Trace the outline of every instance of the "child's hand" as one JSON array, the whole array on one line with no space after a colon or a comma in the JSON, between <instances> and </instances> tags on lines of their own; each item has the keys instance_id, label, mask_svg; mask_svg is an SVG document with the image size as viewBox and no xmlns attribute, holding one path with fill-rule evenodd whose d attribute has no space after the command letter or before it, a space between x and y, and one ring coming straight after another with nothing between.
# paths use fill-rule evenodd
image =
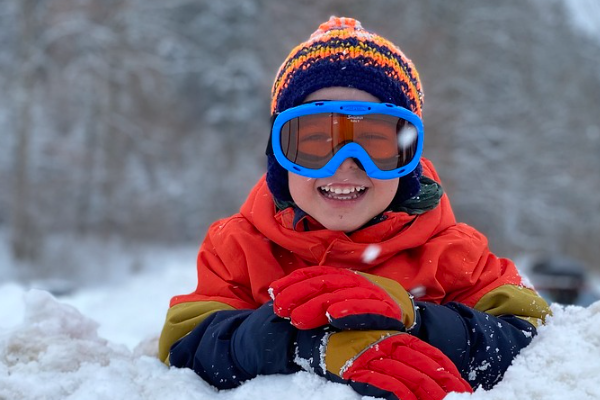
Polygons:
<instances>
[{"instance_id":1,"label":"child's hand","mask_svg":"<svg viewBox=\"0 0 600 400\"><path fill-rule=\"evenodd\" d=\"M290 319L292 324L300 329L310 329L329 324L340 329L359 329L364 330L381 329L404 330L413 326L415 319L415 310L411 297L400 284L390 279L340 268L321 266L315 266L294 271L293 273L272 283L269 291L274 301L274 311L278 316Z\"/></svg>"},{"instance_id":2,"label":"child's hand","mask_svg":"<svg viewBox=\"0 0 600 400\"><path fill-rule=\"evenodd\" d=\"M298 361L305 367L309 365L316 373L333 381L347 383L359 394L390 399L415 400L441 400L450 392L472 392L472 388L461 376L457 368L440 350L413 336L405 333L385 331L345 331L332 334L327 338L318 338L311 341L301 337L298 343Z\"/></svg>"}]
</instances>

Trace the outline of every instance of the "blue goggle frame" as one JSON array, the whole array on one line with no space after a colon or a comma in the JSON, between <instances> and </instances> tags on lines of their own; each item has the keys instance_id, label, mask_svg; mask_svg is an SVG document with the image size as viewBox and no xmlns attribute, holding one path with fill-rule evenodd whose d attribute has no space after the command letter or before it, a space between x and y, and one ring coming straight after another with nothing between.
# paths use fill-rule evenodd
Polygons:
<instances>
[{"instance_id":1,"label":"blue goggle frame","mask_svg":"<svg viewBox=\"0 0 600 400\"><path fill-rule=\"evenodd\" d=\"M420 117L407 109L393 104L357 101L335 101L319 101L303 104L286 110L277 115L273 123L271 134L271 145L273 153L280 165L287 170L309 178L325 178L333 175L345 159L352 158L359 160L368 176L377 179L392 179L404 176L413 171L418 165L423 149L424 132L422 122ZM324 166L318 169L312 169L298 165L287 159L281 148L281 130L285 123L298 117L324 113L333 113L356 116L372 114L383 114L398 117L411 123L417 129L417 146L414 156L410 162L403 166L392 170L382 170L376 166L367 152L362 146L354 142L348 143L341 147Z\"/></svg>"}]
</instances>

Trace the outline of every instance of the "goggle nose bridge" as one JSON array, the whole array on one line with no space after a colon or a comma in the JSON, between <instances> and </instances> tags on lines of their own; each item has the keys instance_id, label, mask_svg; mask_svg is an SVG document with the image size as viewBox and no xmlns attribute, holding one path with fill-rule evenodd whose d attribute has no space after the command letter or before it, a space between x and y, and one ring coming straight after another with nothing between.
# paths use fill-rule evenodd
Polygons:
<instances>
[{"instance_id":1,"label":"goggle nose bridge","mask_svg":"<svg viewBox=\"0 0 600 400\"><path fill-rule=\"evenodd\" d=\"M358 161L357 165L368 174L379 170L372 160L367 151L359 144L355 142L349 142L342 146L332 157L322 169L327 170L332 176L345 160L349 158Z\"/></svg>"}]
</instances>

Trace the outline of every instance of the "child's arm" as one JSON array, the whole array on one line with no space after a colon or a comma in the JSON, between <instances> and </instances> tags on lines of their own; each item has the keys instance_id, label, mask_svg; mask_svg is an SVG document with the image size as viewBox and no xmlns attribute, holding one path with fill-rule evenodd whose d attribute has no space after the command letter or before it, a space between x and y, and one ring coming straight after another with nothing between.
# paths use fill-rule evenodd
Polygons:
<instances>
[{"instance_id":1,"label":"child's arm","mask_svg":"<svg viewBox=\"0 0 600 400\"><path fill-rule=\"evenodd\" d=\"M269 299L263 279L267 282L283 275L270 252L270 244L257 234L250 235L243 219L235 217L216 222L210 228L198 254L198 286L193 293L173 297L159 341L159 358L169 365L190 368L209 383L220 389L236 387L242 382L260 374L285 374L300 370L293 362L295 334L297 330L286 321L274 315L271 303L265 304ZM260 276L249 277L248 262L261 270Z\"/></svg>"},{"instance_id":2,"label":"child's arm","mask_svg":"<svg viewBox=\"0 0 600 400\"><path fill-rule=\"evenodd\" d=\"M287 321L276 316L273 312L272 302L269 302L255 310L235 310L221 311L213 313L187 335L173 345L170 349L169 359L172 366L190 368L206 381L219 389L227 389L237 387L244 381L260 375L281 374L290 374L300 369L294 362L294 353L297 330Z\"/></svg>"},{"instance_id":3,"label":"child's arm","mask_svg":"<svg viewBox=\"0 0 600 400\"><path fill-rule=\"evenodd\" d=\"M159 340L159 348L158 357L169 366L169 353L172 346L178 341L188 335L214 313L233 310L252 309L258 307L252 302L247 300L246 290L239 285L234 289L234 285L227 277L227 269L214 248L211 236L211 229L200 249L198 257L198 288L190 294L176 296L172 299Z\"/></svg>"},{"instance_id":4,"label":"child's arm","mask_svg":"<svg viewBox=\"0 0 600 400\"><path fill-rule=\"evenodd\" d=\"M441 305L423 302L417 302L417 325L409 333L416 336L439 349L456 365L465 379L475 388L480 386L487 390L491 388L500 380L518 353L529 344L537 332L534 324L528 322L528 318L522 318L510 313L496 316L456 302ZM543 312L540 308L539 318L543 318ZM531 296L532 302L541 300Z\"/></svg>"},{"instance_id":5,"label":"child's arm","mask_svg":"<svg viewBox=\"0 0 600 400\"><path fill-rule=\"evenodd\" d=\"M430 242L431 248L453 242L452 252L448 248L438 262L441 266L437 273L449 278L445 281L456 282L453 290L448 290L440 301L427 301L418 302L417 324L410 333L441 349L456 365L473 387L491 388L499 382L517 354L528 345L537 333L537 328L550 313L549 305L532 289L525 286L513 262L496 256L489 250L486 237L465 224L458 224L448 232L450 240L441 235Z\"/></svg>"},{"instance_id":6,"label":"child's arm","mask_svg":"<svg viewBox=\"0 0 600 400\"><path fill-rule=\"evenodd\" d=\"M190 333L214 313L224 311L257 309L269 299L265 288L261 290L261 282L251 282L248 270L248 257L243 250L253 252L254 262L262 267L264 279L273 279L270 274L284 274L269 265L277 265L273 260L259 256L268 251L267 243L259 237L241 247L239 242L247 236L242 219L235 216L224 220L215 222L209 229L198 253L197 266L197 288L192 293L176 296L172 298L160 338L158 356L165 364L170 364L169 353L172 346L178 341Z\"/></svg>"}]
</instances>

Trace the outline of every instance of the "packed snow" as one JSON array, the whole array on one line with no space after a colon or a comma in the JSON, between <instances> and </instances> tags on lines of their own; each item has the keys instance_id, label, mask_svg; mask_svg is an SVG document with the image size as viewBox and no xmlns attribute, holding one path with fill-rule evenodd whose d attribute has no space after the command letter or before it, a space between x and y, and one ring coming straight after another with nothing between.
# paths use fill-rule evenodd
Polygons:
<instances>
[{"instance_id":1,"label":"packed snow","mask_svg":"<svg viewBox=\"0 0 600 400\"><path fill-rule=\"evenodd\" d=\"M342 400L365 399L344 385L331 383L311 373L303 372L288 376L263 376L247 382L237 389L219 392L201 380L191 370L168 368L155 357L158 337L171 295L192 291L195 285L194 256L192 250L184 256L174 256L171 263L162 262L162 268L150 268L117 284L83 290L68 297L55 297L45 290L25 288L14 283L0 283L0 400L37 399L55 400L62 399L82 400L105 399L163 399L174 398L202 400L273 399L299 400L312 399ZM482 399L558 399L600 399L600 387L597 383L600 369L600 301L586 307L553 305L554 315L528 348L519 355L501 383L489 392L479 390L472 394L449 394L448 400Z\"/></svg>"}]
</instances>

